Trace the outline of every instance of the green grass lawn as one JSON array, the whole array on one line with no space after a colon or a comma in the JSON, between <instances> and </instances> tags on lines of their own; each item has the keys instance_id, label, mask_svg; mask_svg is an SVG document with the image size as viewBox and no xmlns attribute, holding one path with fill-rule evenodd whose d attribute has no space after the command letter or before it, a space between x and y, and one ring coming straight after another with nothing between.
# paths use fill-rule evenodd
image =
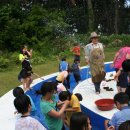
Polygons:
<instances>
[{"instance_id":1,"label":"green grass lawn","mask_svg":"<svg viewBox=\"0 0 130 130\"><path fill-rule=\"evenodd\" d=\"M12 69L9 70L4 72L0 72L0 96L4 95L7 92L17 86L21 84L20 83L17 79L17 76L21 68L21 66L19 65L15 65L17 66L13 66ZM58 63L60 63L56 60L52 60L52 61L48 59L48 61L46 61L46 63L39 65L33 66L33 71L38 74L42 76L45 75L53 73L57 71L58 71ZM106 48L105 51L105 61L112 61L116 52L119 48ZM82 53L81 60L81 66L84 66L85 64L84 56ZM73 56L70 56L68 57L68 61L71 65L73 61ZM34 78L36 78L35 76Z\"/></svg>"}]
</instances>

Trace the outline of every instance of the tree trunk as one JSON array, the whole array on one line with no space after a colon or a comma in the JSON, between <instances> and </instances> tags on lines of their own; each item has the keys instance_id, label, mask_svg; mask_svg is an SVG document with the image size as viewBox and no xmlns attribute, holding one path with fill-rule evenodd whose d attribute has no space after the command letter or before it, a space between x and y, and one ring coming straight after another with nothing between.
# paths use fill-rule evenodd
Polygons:
<instances>
[{"instance_id":1,"label":"tree trunk","mask_svg":"<svg viewBox=\"0 0 130 130\"><path fill-rule=\"evenodd\" d=\"M75 0L71 0L72 5L75 6L76 6L76 4Z\"/></svg>"},{"instance_id":2,"label":"tree trunk","mask_svg":"<svg viewBox=\"0 0 130 130\"><path fill-rule=\"evenodd\" d=\"M88 10L88 25L89 31L93 31L94 27L94 16L92 4L92 0L87 0Z\"/></svg>"},{"instance_id":3,"label":"tree trunk","mask_svg":"<svg viewBox=\"0 0 130 130\"><path fill-rule=\"evenodd\" d=\"M119 33L118 28L119 16L119 10L118 6L119 8L119 4L118 0L115 0L115 33L118 34Z\"/></svg>"}]
</instances>

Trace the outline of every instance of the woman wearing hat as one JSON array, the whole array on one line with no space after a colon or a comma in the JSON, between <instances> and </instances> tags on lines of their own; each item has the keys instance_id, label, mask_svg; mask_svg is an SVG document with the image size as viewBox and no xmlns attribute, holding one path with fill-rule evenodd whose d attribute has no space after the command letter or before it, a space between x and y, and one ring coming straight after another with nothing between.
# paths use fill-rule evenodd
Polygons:
<instances>
[{"instance_id":1,"label":"woman wearing hat","mask_svg":"<svg viewBox=\"0 0 130 130\"><path fill-rule=\"evenodd\" d=\"M100 92L100 85L101 81L105 78L104 63L104 57L105 59L103 47L102 43L99 42L99 34L98 36L96 32L92 32L90 37L91 39L91 43L87 44L85 48L85 53L86 63L90 65L90 69L92 77L92 81L94 84L96 93L99 94Z\"/></svg>"}]
</instances>

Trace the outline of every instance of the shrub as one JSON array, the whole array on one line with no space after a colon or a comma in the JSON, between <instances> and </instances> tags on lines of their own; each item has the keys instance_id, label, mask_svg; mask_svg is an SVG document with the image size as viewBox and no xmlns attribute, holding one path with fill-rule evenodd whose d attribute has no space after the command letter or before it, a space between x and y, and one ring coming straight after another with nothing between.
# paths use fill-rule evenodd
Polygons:
<instances>
[{"instance_id":1,"label":"shrub","mask_svg":"<svg viewBox=\"0 0 130 130\"><path fill-rule=\"evenodd\" d=\"M0 57L0 65L1 71L3 69L7 69L9 66L9 61L10 63L9 59L5 58L1 56Z\"/></svg>"},{"instance_id":2,"label":"shrub","mask_svg":"<svg viewBox=\"0 0 130 130\"><path fill-rule=\"evenodd\" d=\"M33 52L33 55L31 59L31 64L35 65L45 63L46 62L46 58L41 55L41 54L37 52Z\"/></svg>"},{"instance_id":3,"label":"shrub","mask_svg":"<svg viewBox=\"0 0 130 130\"><path fill-rule=\"evenodd\" d=\"M21 62L19 60L19 53L17 52L13 52L15 53L8 53L10 54L9 58L10 56L10 61L11 61L13 65L13 63L16 64L20 64Z\"/></svg>"}]
</instances>

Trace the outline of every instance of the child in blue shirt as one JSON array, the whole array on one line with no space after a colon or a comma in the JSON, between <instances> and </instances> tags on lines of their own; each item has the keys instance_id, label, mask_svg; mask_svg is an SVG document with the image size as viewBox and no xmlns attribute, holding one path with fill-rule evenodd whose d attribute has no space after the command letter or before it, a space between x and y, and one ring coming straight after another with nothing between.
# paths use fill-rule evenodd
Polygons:
<instances>
[{"instance_id":1,"label":"child in blue shirt","mask_svg":"<svg viewBox=\"0 0 130 130\"><path fill-rule=\"evenodd\" d=\"M118 130L118 128L120 125L121 124L126 121L129 120L130 120L130 107L128 106L129 100L129 96L126 94L122 92L117 94L114 96L114 101L117 107L117 109L121 110L120 111L116 112L110 120L106 120L105 122L105 126L106 130L108 129L108 125L111 125L109 126L114 128L112 129Z\"/></svg>"},{"instance_id":2,"label":"child in blue shirt","mask_svg":"<svg viewBox=\"0 0 130 130\"><path fill-rule=\"evenodd\" d=\"M60 72L65 71L67 71L69 66L68 62L66 62L66 58L65 57L61 59L63 60L60 61L59 67L59 70Z\"/></svg>"}]
</instances>

